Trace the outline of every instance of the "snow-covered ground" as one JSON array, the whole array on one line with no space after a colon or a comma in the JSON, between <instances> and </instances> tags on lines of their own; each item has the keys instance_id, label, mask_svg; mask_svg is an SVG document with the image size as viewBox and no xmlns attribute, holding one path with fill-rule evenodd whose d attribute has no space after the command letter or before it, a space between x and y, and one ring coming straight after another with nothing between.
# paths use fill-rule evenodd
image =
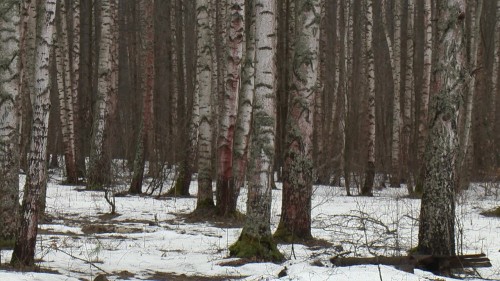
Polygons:
<instances>
[{"instance_id":1,"label":"snow-covered ground","mask_svg":"<svg viewBox=\"0 0 500 281\"><path fill-rule=\"evenodd\" d=\"M110 280L352 280L449 280L417 269L413 275L387 266L368 265L347 267L333 267L328 259L336 255L357 256L369 256L375 254L392 255L405 254L406 250L416 246L420 200L404 198L406 190L389 188L376 191L373 198L347 197L342 187L314 186L312 232L314 236L331 244L321 243L311 246L297 245L278 245L288 260L281 264L265 263L249 263L238 266L228 266L223 264L237 259L228 257L228 247L238 238L241 228L218 227L209 222L203 223L186 222L183 217L195 209L196 198L160 199L148 196L116 197L117 217L105 216L110 210L102 192L81 191L83 187L59 185L60 177L52 175L48 188L47 211L52 219L52 223L40 225L36 255L39 267L57 272L56 274L27 272L21 273L0 270L0 281L14 280L93 280L98 274L105 273ZM475 277L468 280L500 280L500 218L483 217L480 212L499 205L499 197L490 194L486 195L483 187L477 186L459 197L457 213L457 247L460 253L485 253L494 265L490 268L479 268ZM278 224L281 207L281 190L273 190L272 221L273 231ZM0 253L0 263L8 263L12 252L3 249ZM244 213L246 193L244 188L240 197L239 209ZM287 267L287 276L278 279L278 273ZM196 193L196 182L192 183L191 194ZM97 229L108 233L92 233ZM21 176L21 187L25 177Z\"/></svg>"}]
</instances>

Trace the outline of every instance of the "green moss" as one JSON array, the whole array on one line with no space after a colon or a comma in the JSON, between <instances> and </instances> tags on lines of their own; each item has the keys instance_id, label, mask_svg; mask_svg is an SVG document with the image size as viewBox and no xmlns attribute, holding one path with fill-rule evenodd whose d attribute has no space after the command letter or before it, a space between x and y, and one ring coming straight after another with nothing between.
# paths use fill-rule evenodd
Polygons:
<instances>
[{"instance_id":1,"label":"green moss","mask_svg":"<svg viewBox=\"0 0 500 281\"><path fill-rule=\"evenodd\" d=\"M15 239L11 238L13 239L0 239L0 249L13 249L15 244Z\"/></svg>"},{"instance_id":2,"label":"green moss","mask_svg":"<svg viewBox=\"0 0 500 281\"><path fill-rule=\"evenodd\" d=\"M500 206L496 208L491 210L485 211L481 213L482 215L492 217L496 217L500 218Z\"/></svg>"},{"instance_id":3,"label":"green moss","mask_svg":"<svg viewBox=\"0 0 500 281\"><path fill-rule=\"evenodd\" d=\"M277 262L280 262L284 260L284 257L279 251L276 244L271 236L258 238L253 237L247 234L243 234L239 237L238 241L229 247L230 255L234 257L254 259Z\"/></svg>"}]
</instances>

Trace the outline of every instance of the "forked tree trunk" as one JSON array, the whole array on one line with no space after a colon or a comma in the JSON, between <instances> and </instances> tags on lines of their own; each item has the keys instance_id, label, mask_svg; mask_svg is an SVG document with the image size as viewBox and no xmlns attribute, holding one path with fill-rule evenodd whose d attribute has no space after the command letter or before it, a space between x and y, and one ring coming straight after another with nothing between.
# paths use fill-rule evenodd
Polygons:
<instances>
[{"instance_id":1,"label":"forked tree trunk","mask_svg":"<svg viewBox=\"0 0 500 281\"><path fill-rule=\"evenodd\" d=\"M291 88L287 124L287 143L283 173L283 194L281 219L275 237L288 241L311 239L311 203L313 179L313 167L312 150L314 98L316 92L319 64L319 42L320 4L320 0L308 1L297 0L296 5L297 11L296 24L297 32L295 40L295 46L293 70L293 87Z\"/></svg>"},{"instance_id":2,"label":"forked tree trunk","mask_svg":"<svg viewBox=\"0 0 500 281\"><path fill-rule=\"evenodd\" d=\"M212 186L212 116L212 98L211 100L213 81L212 77L213 71L212 44L212 28L210 24L210 19L212 10L211 8L212 2L208 0L196 0L197 24L197 30L198 34L197 43L197 63L196 89L199 100L199 113L200 117L199 121L198 148L198 186L197 209L202 209L214 206Z\"/></svg>"},{"instance_id":3,"label":"forked tree trunk","mask_svg":"<svg viewBox=\"0 0 500 281\"><path fill-rule=\"evenodd\" d=\"M275 63L276 49L276 36L272 36L276 31L276 1L257 0L255 5L256 19L256 64L254 117L252 123L252 138L250 152L248 197L246 219L238 241L229 248L231 256L278 261L284 258L278 250L271 234L270 224L271 210L271 181L275 148L276 116L276 67Z\"/></svg>"},{"instance_id":4,"label":"forked tree trunk","mask_svg":"<svg viewBox=\"0 0 500 281\"><path fill-rule=\"evenodd\" d=\"M425 254L452 256L456 254L455 243L455 173L458 144L457 126L461 94L465 90L466 60L464 36L465 20L465 0L447 0L438 2L437 7L437 43L436 87L433 91L432 116L430 126L429 138L426 146L425 165L425 176L420 216L418 253Z\"/></svg>"},{"instance_id":5,"label":"forked tree trunk","mask_svg":"<svg viewBox=\"0 0 500 281\"><path fill-rule=\"evenodd\" d=\"M35 93L36 98L33 103L32 133L29 157L29 166L27 175L21 212L21 219L12 256L11 264L17 267L30 266L34 265L36 238L38 230L38 219L40 215L40 195L46 187L47 181L47 161L46 157L47 141L47 135L49 120L50 98L50 70L49 63L55 28L56 0L46 0L42 2L41 14L37 17L37 25L40 29L36 49L35 73L36 89Z\"/></svg>"},{"instance_id":6,"label":"forked tree trunk","mask_svg":"<svg viewBox=\"0 0 500 281\"><path fill-rule=\"evenodd\" d=\"M144 174L146 155L152 150L153 130L153 110L154 72L154 26L153 22L154 18L153 12L154 0L139 0L140 19L139 40L141 45L140 52L140 87L143 98L143 106L142 117L138 141L137 142L136 153L134 161L134 166L133 175L129 191L132 194L141 194Z\"/></svg>"},{"instance_id":7,"label":"forked tree trunk","mask_svg":"<svg viewBox=\"0 0 500 281\"><path fill-rule=\"evenodd\" d=\"M243 58L243 44L245 33L245 0L230 0L227 18L229 25L226 39L228 51L225 78L225 90L223 99L221 101L221 110L219 113L219 132L217 142L217 171L216 201L219 214L225 216L236 213L237 194L231 181L233 180L233 147L238 107L238 98L240 90L241 70L241 62Z\"/></svg>"},{"instance_id":8,"label":"forked tree trunk","mask_svg":"<svg viewBox=\"0 0 500 281\"><path fill-rule=\"evenodd\" d=\"M373 190L375 171L375 135L376 131L375 101L375 80L374 57L374 44L376 44L373 38L373 0L367 0L366 23L367 28L366 33L366 50L367 68L368 100L368 104L366 120L367 128L367 165L365 168L365 179L361 191L361 195L366 196L373 196Z\"/></svg>"},{"instance_id":9,"label":"forked tree trunk","mask_svg":"<svg viewBox=\"0 0 500 281\"><path fill-rule=\"evenodd\" d=\"M20 10L18 1L13 0L2 3L3 9L0 14L0 55L0 166L0 245L13 245L19 221L19 153L18 140L19 136L18 131L18 104L20 100L18 76L19 72L19 64L17 56L19 51L19 32Z\"/></svg>"},{"instance_id":10,"label":"forked tree trunk","mask_svg":"<svg viewBox=\"0 0 500 281\"><path fill-rule=\"evenodd\" d=\"M117 4L116 0L103 0L101 4L101 32L99 48L98 83L94 114L94 121L93 125L88 178L87 189L101 189L106 185L111 183L111 159L109 142L111 133L111 124L116 104L117 76L117 66L118 62L116 49L117 29Z\"/></svg>"}]
</instances>

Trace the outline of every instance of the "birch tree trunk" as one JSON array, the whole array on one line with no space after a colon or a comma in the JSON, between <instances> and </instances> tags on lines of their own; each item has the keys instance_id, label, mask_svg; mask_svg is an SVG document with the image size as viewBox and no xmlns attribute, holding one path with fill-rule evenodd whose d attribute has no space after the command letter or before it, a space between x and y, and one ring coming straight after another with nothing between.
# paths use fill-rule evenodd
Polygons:
<instances>
[{"instance_id":1,"label":"birch tree trunk","mask_svg":"<svg viewBox=\"0 0 500 281\"><path fill-rule=\"evenodd\" d=\"M382 10L382 19L385 32L385 36L389 50L389 57L391 68L393 84L393 102L392 125L391 154L392 171L391 178L391 186L395 187L399 187L401 182L401 170L400 153L401 145L400 141L401 133L401 110L400 106L401 90L401 29L402 7L402 1L394 1L394 30L393 39L392 41L388 29L388 24L385 22L387 17L385 13L386 9L383 5ZM386 0L383 0L382 4L386 4Z\"/></svg>"},{"instance_id":2,"label":"birch tree trunk","mask_svg":"<svg viewBox=\"0 0 500 281\"><path fill-rule=\"evenodd\" d=\"M311 239L311 204L313 177L312 140L313 134L314 96L317 92L317 83L319 63L319 25L321 17L320 0L307 1L297 0L295 6L297 10L296 23L297 31L295 41L295 50L293 60L293 86L290 93L290 102L287 123L287 150L285 156L285 162L283 170L283 194L281 219L275 237L289 242L297 239L304 240Z\"/></svg>"},{"instance_id":3,"label":"birch tree trunk","mask_svg":"<svg viewBox=\"0 0 500 281\"><path fill-rule=\"evenodd\" d=\"M241 82L241 89L238 102L238 110L235 131L233 154L233 170L232 175L234 179L231 183L231 188L234 192L236 197L239 195L240 189L244 184L245 176L247 168L251 128L252 115L254 100L255 78L255 55L256 51L255 46L255 17L254 0L246 0L245 19L247 28L246 37L246 46L243 64Z\"/></svg>"},{"instance_id":4,"label":"birch tree trunk","mask_svg":"<svg viewBox=\"0 0 500 281\"><path fill-rule=\"evenodd\" d=\"M405 83L405 89L403 99L404 108L403 109L402 147L402 175L405 180L410 196L414 193L412 180L410 174L410 167L411 163L410 154L410 147L412 127L412 102L414 94L414 16L415 10L414 8L414 0L408 0L408 5L407 34L407 45Z\"/></svg>"},{"instance_id":5,"label":"birch tree trunk","mask_svg":"<svg viewBox=\"0 0 500 281\"><path fill-rule=\"evenodd\" d=\"M38 231L38 219L40 215L40 195L46 187L47 181L47 161L46 157L47 141L47 135L49 119L50 99L50 66L49 68L51 50L53 43L53 35L55 31L56 0L46 0L42 2L41 14L37 17L37 25L40 29L36 47L35 76L35 93L36 98L33 103L33 109L32 132L29 157L29 164L21 212L21 219L12 256L11 264L17 267L30 266L34 266L34 261L37 231Z\"/></svg>"},{"instance_id":6,"label":"birch tree trunk","mask_svg":"<svg viewBox=\"0 0 500 281\"><path fill-rule=\"evenodd\" d=\"M427 135L428 120L429 102L431 78L432 54L433 49L432 26L432 9L431 0L424 0L424 24L425 28L424 37L424 59L422 83L422 90L420 98L420 104L417 141L417 149L416 154L418 169L416 192L421 194L422 190L422 180L423 172L425 168L423 167L424 161L425 147Z\"/></svg>"},{"instance_id":7,"label":"birch tree trunk","mask_svg":"<svg viewBox=\"0 0 500 281\"><path fill-rule=\"evenodd\" d=\"M18 136L18 110L20 98L19 91L19 61L18 56L19 50L19 32L20 10L18 1L11 0L3 2L0 6L0 116L0 230L0 247L13 247L19 220L19 157Z\"/></svg>"},{"instance_id":8,"label":"birch tree trunk","mask_svg":"<svg viewBox=\"0 0 500 281\"><path fill-rule=\"evenodd\" d=\"M99 48L98 83L97 88L97 95L95 105L90 156L87 189L100 189L111 182L111 158L109 145L111 124L116 104L117 76L117 66L118 62L116 49L117 29L117 4L116 0L103 0L101 6L101 30Z\"/></svg>"},{"instance_id":9,"label":"birch tree trunk","mask_svg":"<svg viewBox=\"0 0 500 281\"><path fill-rule=\"evenodd\" d=\"M457 187L462 189L468 187L467 172L467 159L470 155L471 143L470 145L471 137L470 135L472 123L473 103L475 94L477 69L478 67L479 45L481 41L480 31L481 31L480 27L483 4L483 0L478 0L474 3L470 3L471 6L475 4L474 12L472 15L472 26L470 34L470 53L468 57L468 69L471 71L466 94L465 93L464 105L465 103L464 114L461 124L462 124L459 140L459 145L460 149L458 154L457 169L456 173L457 177Z\"/></svg>"},{"instance_id":10,"label":"birch tree trunk","mask_svg":"<svg viewBox=\"0 0 500 281\"><path fill-rule=\"evenodd\" d=\"M373 51L375 43L373 39L373 0L367 0L366 23L366 50L367 68L368 94L367 125L367 153L368 151L367 160L367 164L365 172L365 179L361 191L361 195L366 196L373 196L373 190L375 171L375 139L376 135L375 96L375 80L374 57L374 53Z\"/></svg>"},{"instance_id":11,"label":"birch tree trunk","mask_svg":"<svg viewBox=\"0 0 500 281\"><path fill-rule=\"evenodd\" d=\"M143 98L143 104L141 125L136 150L136 155L134 161L134 168L132 180L129 191L132 194L141 194L144 174L146 155L152 150L153 130L153 104L154 78L155 71L154 68L155 63L154 48L154 26L153 22L154 18L153 12L154 0L141 0L139 3L140 17L139 39L141 45L140 52L140 87Z\"/></svg>"},{"instance_id":12,"label":"birch tree trunk","mask_svg":"<svg viewBox=\"0 0 500 281\"><path fill-rule=\"evenodd\" d=\"M188 32L188 21L191 21L190 11L194 14L192 6L194 7L194 3L190 4L185 5L186 14L183 18L185 27L182 46L183 50L181 58L183 63L183 71L185 87L183 88L186 95L186 102L187 108L185 128L181 130L185 140L183 143L183 154L182 152L179 168L179 172L174 187L167 193L172 196L189 196L189 189L193 172L197 157L198 136L199 116L199 104L198 91L193 91L190 86L195 84L188 81L193 81L194 75L190 76L188 75L188 69L191 69L190 64L188 62ZM190 24L194 26L191 22Z\"/></svg>"},{"instance_id":13,"label":"birch tree trunk","mask_svg":"<svg viewBox=\"0 0 500 281\"><path fill-rule=\"evenodd\" d=\"M271 206L271 178L273 174L273 162L275 150L276 115L276 47L276 1L257 0L255 4L256 18L256 35L255 94L254 115L252 123L252 138L250 152L248 196L246 219L238 241L229 248L231 256L277 261L283 260L283 256L278 250L271 234L270 224Z\"/></svg>"},{"instance_id":14,"label":"birch tree trunk","mask_svg":"<svg viewBox=\"0 0 500 281\"><path fill-rule=\"evenodd\" d=\"M213 11L211 8L212 2L208 0L196 0L197 22L197 30L198 34L197 43L197 66L196 89L199 100L199 114L200 116L198 140L198 185L197 210L214 206L212 186L212 127L212 102L211 97L213 82L212 76L213 70L213 61L212 56L213 52L212 39L212 28L210 25L211 12Z\"/></svg>"},{"instance_id":15,"label":"birch tree trunk","mask_svg":"<svg viewBox=\"0 0 500 281\"><path fill-rule=\"evenodd\" d=\"M68 47L73 46L69 36L67 9L65 1L60 1L58 8L57 33L56 56L57 80L59 96L59 103L61 127L66 171L66 183L71 184L75 184L78 179L75 158L75 142L74 109L74 99L76 96L74 92L75 88L74 73L71 71L73 67L70 56L71 49Z\"/></svg>"},{"instance_id":16,"label":"birch tree trunk","mask_svg":"<svg viewBox=\"0 0 500 281\"><path fill-rule=\"evenodd\" d=\"M34 91L35 63L34 65L35 57L36 23L36 0L28 0L22 1L21 10L21 20L19 49L21 50L19 54L19 85L20 103L18 115L20 129L19 127L20 138L19 142L20 148L20 165L22 170L27 171L28 166L27 159L27 153L29 149L31 129L32 109L31 100L31 96Z\"/></svg>"},{"instance_id":17,"label":"birch tree trunk","mask_svg":"<svg viewBox=\"0 0 500 281\"><path fill-rule=\"evenodd\" d=\"M458 140L457 129L460 97L465 89L464 84L466 60L464 36L465 22L465 0L449 0L437 2L437 43L436 87L433 92L432 115L430 126L429 138L426 146L425 163L425 173L420 218L418 251L422 254L427 254L448 256L455 255L455 175L456 155L458 148Z\"/></svg>"},{"instance_id":18,"label":"birch tree trunk","mask_svg":"<svg viewBox=\"0 0 500 281\"><path fill-rule=\"evenodd\" d=\"M238 98L240 90L241 70L241 62L243 58L243 44L245 33L245 5L244 0L230 0L227 18L229 23L226 41L228 50L227 61L225 69L225 89L219 116L219 131L217 143L217 186L216 199L218 211L220 215L227 216L234 214L236 211L237 195L231 182L233 179L233 147L235 130L238 108Z\"/></svg>"}]
</instances>

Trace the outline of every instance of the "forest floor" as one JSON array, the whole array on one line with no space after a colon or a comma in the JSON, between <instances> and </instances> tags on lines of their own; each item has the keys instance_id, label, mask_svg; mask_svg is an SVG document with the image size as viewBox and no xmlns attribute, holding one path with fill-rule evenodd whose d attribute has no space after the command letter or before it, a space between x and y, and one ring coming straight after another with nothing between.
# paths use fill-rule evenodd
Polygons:
<instances>
[{"instance_id":1,"label":"forest floor","mask_svg":"<svg viewBox=\"0 0 500 281\"><path fill-rule=\"evenodd\" d=\"M416 246L418 231L418 219L420 200L407 198L405 188L386 188L375 191L373 198L346 196L344 188L327 186L314 186L312 217L312 235L320 241L309 245L291 244L278 246L287 260L280 264L257 262L242 262L237 259L228 257L228 247L238 239L242 224L226 223L215 219L205 222L195 222L187 216L196 208L196 198L170 198L151 196L127 196L116 197L116 215L109 215L110 207L105 201L103 191L84 191L84 187L62 185L60 173L52 171L47 194L47 222L40 225L36 251L37 265L42 272L14 272L7 267L12 251L0 250L0 280L42 280L46 281L65 280L93 280L100 274L106 274L110 280L336 280L454 280L416 269L413 274L401 271L389 266L365 265L346 267L334 267L329 260L335 256L405 255L406 251ZM459 196L457 207L457 250L462 254L485 253L494 265L489 268L481 268L461 276L469 280L500 280L500 218L483 216L479 213L498 207L500 200L500 184L475 184L472 188ZM278 182L278 189L273 191L273 198L271 223L273 231L279 222L281 206L281 186ZM245 213L246 189L242 188L239 205L240 212ZM192 181L191 194L196 192L196 181ZM286 276L279 278L278 274L286 268ZM20 186L24 185L25 178L22 174ZM172 183L166 182L164 192Z\"/></svg>"}]
</instances>

